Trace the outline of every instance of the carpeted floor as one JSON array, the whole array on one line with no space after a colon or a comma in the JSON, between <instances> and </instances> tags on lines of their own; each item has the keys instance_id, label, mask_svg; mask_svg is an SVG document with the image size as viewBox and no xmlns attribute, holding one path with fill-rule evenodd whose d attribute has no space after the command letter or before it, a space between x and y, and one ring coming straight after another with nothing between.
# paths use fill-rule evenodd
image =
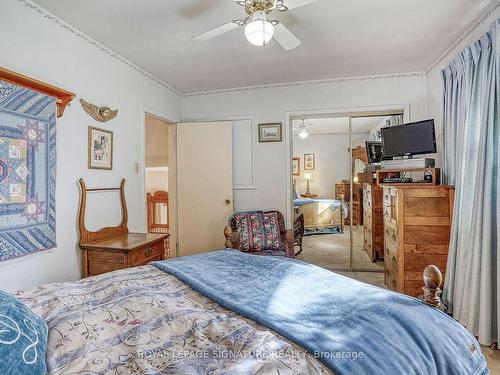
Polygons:
<instances>
[{"instance_id":1,"label":"carpeted floor","mask_svg":"<svg viewBox=\"0 0 500 375\"><path fill-rule=\"evenodd\" d=\"M321 235L305 236L303 240L303 252L297 256L297 259L331 270L340 269L349 269L349 258L350 236L349 226L346 226L343 234L325 234ZM365 270L374 270L383 272L384 268L383 260L372 263L370 259L363 249L364 235L362 226L353 226L353 268Z\"/></svg>"}]
</instances>

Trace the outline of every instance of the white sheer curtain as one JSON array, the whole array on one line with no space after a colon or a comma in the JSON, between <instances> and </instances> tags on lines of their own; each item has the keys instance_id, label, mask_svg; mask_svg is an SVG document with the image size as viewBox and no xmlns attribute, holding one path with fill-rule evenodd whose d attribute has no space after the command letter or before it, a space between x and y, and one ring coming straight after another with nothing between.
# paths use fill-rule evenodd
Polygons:
<instances>
[{"instance_id":1,"label":"white sheer curtain","mask_svg":"<svg viewBox=\"0 0 500 375\"><path fill-rule=\"evenodd\" d=\"M447 183L455 185L456 195L453 224L444 292L444 298L448 303L453 316L479 338L480 343L487 345L498 342L500 322L499 318L500 270L500 259L498 255L500 206L498 190L500 180L499 167L500 146L499 125L500 47L500 19L493 23L489 33L464 51L443 71L444 91L444 123L443 132L444 154L444 176Z\"/></svg>"}]
</instances>

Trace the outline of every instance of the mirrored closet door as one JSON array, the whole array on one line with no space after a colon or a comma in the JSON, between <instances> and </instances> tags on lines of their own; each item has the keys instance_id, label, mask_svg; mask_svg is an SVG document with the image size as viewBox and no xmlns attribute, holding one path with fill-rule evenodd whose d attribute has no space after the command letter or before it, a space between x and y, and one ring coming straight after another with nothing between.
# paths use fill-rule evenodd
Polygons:
<instances>
[{"instance_id":1,"label":"mirrored closet door","mask_svg":"<svg viewBox=\"0 0 500 375\"><path fill-rule=\"evenodd\" d=\"M401 124L403 119L402 113L362 113L325 116L304 116L292 119L293 153L292 165L293 169L293 208L296 231L296 258L329 269L339 271L365 271L384 272L384 262L382 204L382 188L378 187L373 179L381 149L380 136L380 128Z\"/></svg>"}]
</instances>

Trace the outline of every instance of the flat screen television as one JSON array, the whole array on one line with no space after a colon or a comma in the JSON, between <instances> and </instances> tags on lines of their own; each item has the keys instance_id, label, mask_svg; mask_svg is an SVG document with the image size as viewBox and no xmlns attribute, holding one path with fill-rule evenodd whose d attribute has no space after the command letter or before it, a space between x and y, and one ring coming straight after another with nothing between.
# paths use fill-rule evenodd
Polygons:
<instances>
[{"instance_id":1,"label":"flat screen television","mask_svg":"<svg viewBox=\"0 0 500 375\"><path fill-rule=\"evenodd\" d=\"M369 164L376 164L381 162L383 158L383 153L382 142L380 141L366 141L366 147L368 159Z\"/></svg>"},{"instance_id":2,"label":"flat screen television","mask_svg":"<svg viewBox=\"0 0 500 375\"><path fill-rule=\"evenodd\" d=\"M381 129L381 134L384 158L389 158L394 157L437 153L434 120L427 120L391 127L386 127Z\"/></svg>"}]
</instances>

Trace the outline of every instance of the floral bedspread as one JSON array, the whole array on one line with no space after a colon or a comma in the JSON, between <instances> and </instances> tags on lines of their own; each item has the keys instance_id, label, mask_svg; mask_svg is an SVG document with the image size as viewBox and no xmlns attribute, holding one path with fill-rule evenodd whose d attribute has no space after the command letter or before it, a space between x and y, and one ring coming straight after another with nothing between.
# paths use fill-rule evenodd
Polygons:
<instances>
[{"instance_id":1,"label":"floral bedspread","mask_svg":"<svg viewBox=\"0 0 500 375\"><path fill-rule=\"evenodd\" d=\"M144 266L114 272L74 282L50 284L33 289L16 292L16 296L46 321L49 329L47 364L49 374L178 374L182 375L209 374L229 374L233 375L260 374L288 375L295 374L332 374L321 363L297 345L265 327L224 308L193 290L178 279L152 266Z\"/></svg>"}]
</instances>

